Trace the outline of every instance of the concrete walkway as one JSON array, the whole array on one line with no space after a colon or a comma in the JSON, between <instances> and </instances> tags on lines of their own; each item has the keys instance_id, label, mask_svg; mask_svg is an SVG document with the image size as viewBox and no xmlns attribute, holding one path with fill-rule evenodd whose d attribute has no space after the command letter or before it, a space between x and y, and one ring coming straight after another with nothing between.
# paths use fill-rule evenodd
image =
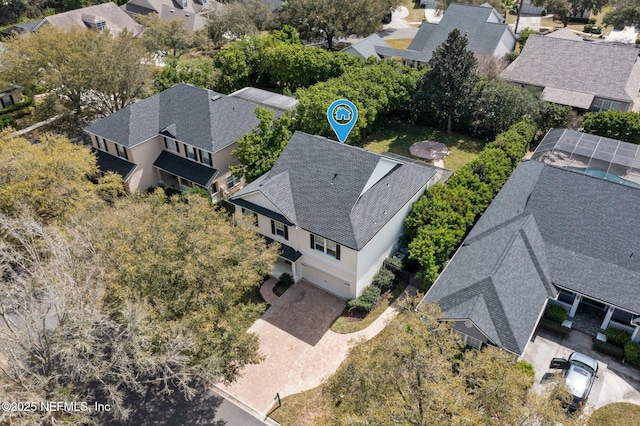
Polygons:
<instances>
[{"instance_id":1,"label":"concrete walkway","mask_svg":"<svg viewBox=\"0 0 640 426\"><path fill-rule=\"evenodd\" d=\"M612 30L607 37L607 41L614 41L626 43L635 43L637 37L637 33L635 27L631 26L627 26L622 30Z\"/></svg>"},{"instance_id":2,"label":"concrete walkway","mask_svg":"<svg viewBox=\"0 0 640 426\"><path fill-rule=\"evenodd\" d=\"M227 386L220 384L216 386L243 404L260 413L267 414L269 409L273 406L276 393L283 397L316 387L327 377L335 372L347 355L350 347L357 341L362 339L367 340L378 334L397 313L395 302L367 328L359 332L348 334L339 334L329 330L330 325L340 314L344 308L344 301L308 283L301 281L288 289L248 331L258 334L260 345L260 353L265 357L261 363L247 366L237 381ZM408 287L406 294L416 293L416 288Z\"/></svg>"},{"instance_id":3,"label":"concrete walkway","mask_svg":"<svg viewBox=\"0 0 640 426\"><path fill-rule=\"evenodd\" d=\"M270 277L268 280L263 283L260 289L261 294L264 299L268 304L273 306L278 300L280 298L272 291L278 281L278 279L274 277Z\"/></svg>"}]
</instances>

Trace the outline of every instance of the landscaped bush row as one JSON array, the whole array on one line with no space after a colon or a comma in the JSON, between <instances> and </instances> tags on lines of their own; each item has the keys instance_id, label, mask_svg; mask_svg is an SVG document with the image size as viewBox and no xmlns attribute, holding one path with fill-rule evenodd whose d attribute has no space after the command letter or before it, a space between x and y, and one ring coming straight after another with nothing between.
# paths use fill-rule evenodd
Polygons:
<instances>
[{"instance_id":1,"label":"landscaped bush row","mask_svg":"<svg viewBox=\"0 0 640 426\"><path fill-rule=\"evenodd\" d=\"M423 197L418 200L405 221L405 237L409 243L410 258L417 260L423 268L421 276L427 288L433 283L442 269L477 218L486 208L506 181L526 151L537 127L530 121L526 120L515 124L506 132L500 135L482 151L476 159L462 167L447 181L446 185L436 185L428 189Z\"/></svg>"},{"instance_id":2,"label":"landscaped bush row","mask_svg":"<svg viewBox=\"0 0 640 426\"><path fill-rule=\"evenodd\" d=\"M0 110L0 116L11 114L15 112L31 106L32 106L34 102L33 98L25 96L24 96L22 101L16 104L6 108Z\"/></svg>"},{"instance_id":3,"label":"landscaped bush row","mask_svg":"<svg viewBox=\"0 0 640 426\"><path fill-rule=\"evenodd\" d=\"M538 326L543 329L550 331L563 337L567 337L570 335L571 329L566 327L564 327L560 324L554 321L549 319L550 318L543 317L540 321Z\"/></svg>"},{"instance_id":4,"label":"landscaped bush row","mask_svg":"<svg viewBox=\"0 0 640 426\"><path fill-rule=\"evenodd\" d=\"M607 339L607 342L619 347L624 348L626 344L631 340L631 335L627 331L613 327L608 327L605 332L605 335Z\"/></svg>"},{"instance_id":5,"label":"landscaped bush row","mask_svg":"<svg viewBox=\"0 0 640 426\"><path fill-rule=\"evenodd\" d=\"M640 366L640 344L628 340L624 346L624 354L626 361L631 363L637 366Z\"/></svg>"},{"instance_id":6,"label":"landscaped bush row","mask_svg":"<svg viewBox=\"0 0 640 426\"><path fill-rule=\"evenodd\" d=\"M566 320L568 314L566 310L560 306L554 305L549 305L545 311L544 317L559 324Z\"/></svg>"},{"instance_id":7,"label":"landscaped bush row","mask_svg":"<svg viewBox=\"0 0 640 426\"><path fill-rule=\"evenodd\" d=\"M585 113L582 125L585 132L597 135L616 139L636 144L640 144L640 114L635 112L607 111L593 113Z\"/></svg>"},{"instance_id":8,"label":"landscaped bush row","mask_svg":"<svg viewBox=\"0 0 640 426\"><path fill-rule=\"evenodd\" d=\"M603 342L597 339L593 339L593 349L606 355L608 355L621 360L624 356L624 349L611 344L607 342Z\"/></svg>"},{"instance_id":9,"label":"landscaped bush row","mask_svg":"<svg viewBox=\"0 0 640 426\"><path fill-rule=\"evenodd\" d=\"M7 127L15 127L17 123L16 122L16 118L19 118L33 111L33 107L32 106L34 102L32 98L25 96L22 102L16 104L1 110L0 113L0 129Z\"/></svg>"},{"instance_id":10,"label":"landscaped bush row","mask_svg":"<svg viewBox=\"0 0 640 426\"><path fill-rule=\"evenodd\" d=\"M362 311L369 312L376 304L381 293L380 288L374 285L369 285L371 286L366 287L358 298L349 300L348 305L351 308L357 309Z\"/></svg>"}]
</instances>

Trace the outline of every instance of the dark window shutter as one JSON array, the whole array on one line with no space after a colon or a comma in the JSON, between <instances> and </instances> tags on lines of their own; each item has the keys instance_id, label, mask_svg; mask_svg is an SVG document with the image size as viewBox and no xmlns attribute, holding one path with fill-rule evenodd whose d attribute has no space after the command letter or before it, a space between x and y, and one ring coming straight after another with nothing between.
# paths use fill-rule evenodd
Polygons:
<instances>
[{"instance_id":1,"label":"dark window shutter","mask_svg":"<svg viewBox=\"0 0 640 426\"><path fill-rule=\"evenodd\" d=\"M284 236L285 240L288 240L288 226L284 226Z\"/></svg>"},{"instance_id":2,"label":"dark window shutter","mask_svg":"<svg viewBox=\"0 0 640 426\"><path fill-rule=\"evenodd\" d=\"M310 233L310 246L313 250L315 248L314 245L314 235Z\"/></svg>"},{"instance_id":3,"label":"dark window shutter","mask_svg":"<svg viewBox=\"0 0 640 426\"><path fill-rule=\"evenodd\" d=\"M165 147L165 148L169 149L168 148L167 138L165 137L163 138Z\"/></svg>"},{"instance_id":4,"label":"dark window shutter","mask_svg":"<svg viewBox=\"0 0 640 426\"><path fill-rule=\"evenodd\" d=\"M123 148L124 158L128 160L128 155L126 147L123 146Z\"/></svg>"},{"instance_id":5,"label":"dark window shutter","mask_svg":"<svg viewBox=\"0 0 640 426\"><path fill-rule=\"evenodd\" d=\"M340 260L340 245L336 244L336 259L339 260Z\"/></svg>"},{"instance_id":6,"label":"dark window shutter","mask_svg":"<svg viewBox=\"0 0 640 426\"><path fill-rule=\"evenodd\" d=\"M272 234L276 235L275 234L275 223L272 219L271 222L271 230Z\"/></svg>"},{"instance_id":7,"label":"dark window shutter","mask_svg":"<svg viewBox=\"0 0 640 426\"><path fill-rule=\"evenodd\" d=\"M180 145L181 145L180 143L176 141L176 151L179 155L180 151Z\"/></svg>"}]
</instances>

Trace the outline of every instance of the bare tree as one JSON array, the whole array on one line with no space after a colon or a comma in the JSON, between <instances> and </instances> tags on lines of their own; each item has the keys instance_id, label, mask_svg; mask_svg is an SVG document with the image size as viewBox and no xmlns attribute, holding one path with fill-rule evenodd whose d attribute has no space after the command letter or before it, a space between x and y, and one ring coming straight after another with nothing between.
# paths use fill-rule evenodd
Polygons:
<instances>
[{"instance_id":1,"label":"bare tree","mask_svg":"<svg viewBox=\"0 0 640 426\"><path fill-rule=\"evenodd\" d=\"M131 395L144 392L149 385L157 385L158 392L170 392L177 387L188 399L196 392L192 386L196 377L207 379L207 373L201 369L192 368L190 354L195 349L194 339L184 328L165 323L160 328L152 319L147 305L140 301L129 301L115 314L103 303L107 277L97 253L92 246L89 230L72 223L64 228L46 227L38 222L27 212L14 217L0 214L0 273L2 280L0 291L0 401L32 401L37 404L19 411L18 406L1 414L21 423L55 424L60 421L75 423L94 423L96 414L94 403L101 403L106 415L116 420L125 419L131 411L127 403ZM62 409L51 410L47 402L68 402Z\"/></svg>"}]
</instances>

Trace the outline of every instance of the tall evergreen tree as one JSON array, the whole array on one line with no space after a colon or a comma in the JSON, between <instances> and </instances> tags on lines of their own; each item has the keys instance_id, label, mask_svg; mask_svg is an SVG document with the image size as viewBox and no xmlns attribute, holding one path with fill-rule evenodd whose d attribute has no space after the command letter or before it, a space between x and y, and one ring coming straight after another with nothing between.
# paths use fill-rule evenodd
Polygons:
<instances>
[{"instance_id":1,"label":"tall evergreen tree","mask_svg":"<svg viewBox=\"0 0 640 426\"><path fill-rule=\"evenodd\" d=\"M451 133L454 121L458 121L467 115L473 103L472 93L477 79L476 73L477 63L474 54L466 49L468 40L455 28L448 36L447 40L435 50L431 59L428 63L429 70L419 81L415 99L418 106L418 114L433 114L438 122L446 121L447 133Z\"/></svg>"}]
</instances>

